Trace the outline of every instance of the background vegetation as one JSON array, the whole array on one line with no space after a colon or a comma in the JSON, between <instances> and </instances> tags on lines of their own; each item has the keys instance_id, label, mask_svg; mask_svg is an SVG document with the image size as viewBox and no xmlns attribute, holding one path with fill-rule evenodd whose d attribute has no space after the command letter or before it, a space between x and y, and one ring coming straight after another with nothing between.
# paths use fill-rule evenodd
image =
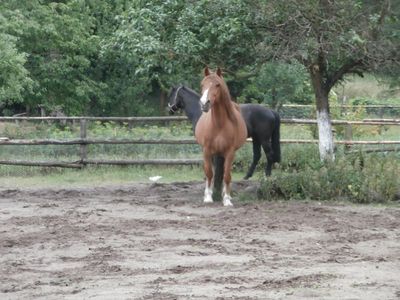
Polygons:
<instances>
[{"instance_id":1,"label":"background vegetation","mask_svg":"<svg viewBox=\"0 0 400 300\"><path fill-rule=\"evenodd\" d=\"M196 1L184 0L152 1L130 0L34 0L29 1L7 0L0 2L0 114L9 115L26 112L32 115L40 114L40 106L48 112L61 108L67 115L157 115L165 113L165 98L171 85L183 83L197 89L202 68L206 65L223 67L231 92L239 101L265 103L277 108L284 103L313 103L315 87L310 78L311 66L317 64L323 73L324 80L333 84L342 80L346 74L362 74L367 71L397 85L399 65L399 4L395 1L306 1L292 0L283 2L275 0L245 1L240 0ZM388 85L388 94L379 98L388 99L395 88Z\"/></svg>"}]
</instances>

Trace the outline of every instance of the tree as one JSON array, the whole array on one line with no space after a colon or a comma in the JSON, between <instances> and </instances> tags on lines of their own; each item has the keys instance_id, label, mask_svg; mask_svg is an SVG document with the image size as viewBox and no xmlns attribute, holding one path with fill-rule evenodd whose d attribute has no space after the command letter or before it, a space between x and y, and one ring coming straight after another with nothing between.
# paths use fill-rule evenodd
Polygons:
<instances>
[{"instance_id":1,"label":"tree","mask_svg":"<svg viewBox=\"0 0 400 300\"><path fill-rule=\"evenodd\" d=\"M27 60L27 54L18 50L17 48L18 38L7 33L9 26L19 26L18 22L12 22L15 20L7 20L1 12L0 14L0 109L9 106L9 107L22 102L24 93L32 89L32 80L30 77L29 71L24 67Z\"/></svg>"},{"instance_id":2,"label":"tree","mask_svg":"<svg viewBox=\"0 0 400 300\"><path fill-rule=\"evenodd\" d=\"M116 16L117 23L114 33L103 42L100 59L111 62L107 71L115 81L110 82L113 86L122 85L122 106L137 107L137 112L151 114L149 94L157 94L160 101L160 109L165 112L165 97L168 90L178 72L179 66L176 62L170 49L170 42L171 36L175 29L175 24L181 10L183 1L134 1Z\"/></svg>"},{"instance_id":3,"label":"tree","mask_svg":"<svg viewBox=\"0 0 400 300\"><path fill-rule=\"evenodd\" d=\"M275 63L277 62L263 64L257 75L249 79L250 83L244 89L241 98L245 98L245 102L252 102L253 99L260 103L264 103L277 110L281 108L283 104L287 103L308 104L312 101L312 93L307 72L304 67L298 63L294 62L290 64L284 63Z\"/></svg>"},{"instance_id":4,"label":"tree","mask_svg":"<svg viewBox=\"0 0 400 300\"><path fill-rule=\"evenodd\" d=\"M27 70L24 66L26 59L26 53L19 53L16 47L16 38L14 37L0 32L0 108L4 107L4 106L22 102L24 92L32 88L32 81Z\"/></svg>"},{"instance_id":5,"label":"tree","mask_svg":"<svg viewBox=\"0 0 400 300\"><path fill-rule=\"evenodd\" d=\"M22 1L11 0L0 3L2 14L7 21L6 33L17 38L18 42L15 46L19 53L26 53L26 60L24 67L28 70L33 81L32 91L26 90L23 96L25 106L34 108L41 104L50 110L60 105L67 113L76 114L85 112L92 98L101 87L90 77L91 57L97 52L98 38L92 34L93 19L88 15L86 7L81 1L73 0L63 2L31 0L33 1Z\"/></svg>"},{"instance_id":6,"label":"tree","mask_svg":"<svg viewBox=\"0 0 400 300\"><path fill-rule=\"evenodd\" d=\"M266 58L288 61L295 59L305 66L309 73L316 101L320 156L322 160L334 160L334 149L330 117L328 96L333 86L344 79L346 74L356 74L360 75L368 71L372 72L386 68L386 71L398 69L400 64L399 53L399 15L394 14L400 10L389 0L378 1L328 0L315 0L303 1L297 0L277 1L259 1L254 7L255 30L264 31L264 39L260 45Z\"/></svg>"},{"instance_id":7,"label":"tree","mask_svg":"<svg viewBox=\"0 0 400 300\"><path fill-rule=\"evenodd\" d=\"M259 33L251 28L253 21L251 9L250 10L252 1L244 0L229 0L207 1L185 1L187 2L178 19L177 29L174 39L173 50L185 64L197 68L201 65L210 65L222 67L225 73L236 78L247 78L250 70L256 66L258 37L261 37Z\"/></svg>"},{"instance_id":8,"label":"tree","mask_svg":"<svg viewBox=\"0 0 400 300\"><path fill-rule=\"evenodd\" d=\"M137 85L151 88L154 83L159 86L161 90L167 91L169 87L177 82L185 82L191 85L197 85L200 79L200 70L206 65L223 67L226 74L236 78L241 76L241 71L254 67L255 45L256 40L253 36L253 32L248 26L251 19L246 1L233 0L213 1L197 1L179 0L159 1L136 1L125 13L118 17L120 24L113 37L104 48L105 52L115 52L115 45L120 49L119 55L133 71Z\"/></svg>"},{"instance_id":9,"label":"tree","mask_svg":"<svg viewBox=\"0 0 400 300\"><path fill-rule=\"evenodd\" d=\"M296 60L305 67L310 77L316 100L320 137L321 158L333 157L333 146L330 127L328 95L331 88L348 74L374 71L394 75L399 68L399 20L400 2L363 0L286 0L215 0L170 0L166 1L122 0L66 0L62 1L42 0L21 1L8 0L0 2L0 36L1 44L0 75L1 101L20 102L28 108L43 104L49 109L61 105L68 114L88 113L105 115L157 113L157 101L164 107L162 100L171 85L181 82L196 88L200 79L200 71L205 65L222 67L232 94L237 97L244 91L254 93L251 88L258 87L262 98L269 96L277 100L291 83L283 79L287 64Z\"/></svg>"}]
</instances>

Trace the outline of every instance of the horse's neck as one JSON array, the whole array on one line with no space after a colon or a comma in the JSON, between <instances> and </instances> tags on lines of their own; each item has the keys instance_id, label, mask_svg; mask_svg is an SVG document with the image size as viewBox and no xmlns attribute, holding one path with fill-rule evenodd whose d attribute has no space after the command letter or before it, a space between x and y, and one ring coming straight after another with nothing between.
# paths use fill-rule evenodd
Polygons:
<instances>
[{"instance_id":1,"label":"horse's neck","mask_svg":"<svg viewBox=\"0 0 400 300\"><path fill-rule=\"evenodd\" d=\"M225 122L228 121L232 123L236 124L237 120L235 113L239 109L236 109L235 103L230 100L230 97L227 97L224 101L219 103L215 103L212 108L211 110L213 122L218 126L216 127L222 127Z\"/></svg>"},{"instance_id":2,"label":"horse's neck","mask_svg":"<svg viewBox=\"0 0 400 300\"><path fill-rule=\"evenodd\" d=\"M182 90L182 98L185 104L184 107L185 113L192 123L194 129L202 113L199 100L200 99L200 95L193 91L187 88L186 88Z\"/></svg>"}]
</instances>

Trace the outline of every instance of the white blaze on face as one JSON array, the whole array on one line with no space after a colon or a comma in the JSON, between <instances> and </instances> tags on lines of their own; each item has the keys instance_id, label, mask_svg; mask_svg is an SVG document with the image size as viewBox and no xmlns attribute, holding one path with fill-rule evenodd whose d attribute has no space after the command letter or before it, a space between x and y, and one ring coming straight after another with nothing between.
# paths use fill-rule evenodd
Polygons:
<instances>
[{"instance_id":1,"label":"white blaze on face","mask_svg":"<svg viewBox=\"0 0 400 300\"><path fill-rule=\"evenodd\" d=\"M209 89L206 89L202 95L200 100L202 105L205 105L207 103L208 99L208 95Z\"/></svg>"}]
</instances>

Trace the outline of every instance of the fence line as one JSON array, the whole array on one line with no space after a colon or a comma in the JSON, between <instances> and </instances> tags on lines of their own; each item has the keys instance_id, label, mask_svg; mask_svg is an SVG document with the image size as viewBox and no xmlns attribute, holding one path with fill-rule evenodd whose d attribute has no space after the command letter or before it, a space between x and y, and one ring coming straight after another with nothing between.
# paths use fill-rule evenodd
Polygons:
<instances>
[{"instance_id":1,"label":"fence line","mask_svg":"<svg viewBox=\"0 0 400 300\"><path fill-rule=\"evenodd\" d=\"M141 144L174 145L197 144L196 139L184 139L180 140L166 139L160 139L156 140L152 139L148 140L142 139L83 139L63 140L41 139L37 139L35 140L0 140L0 145L15 145L13 146L22 145L87 145L106 144L110 145L125 144ZM400 144L400 140L390 141L381 141L367 140L363 141L343 140L337 140L333 143L338 144L354 145L359 144ZM283 144L309 144L318 143L318 139L282 139L279 141ZM248 138L246 142L252 142L252 138Z\"/></svg>"},{"instance_id":2,"label":"fence line","mask_svg":"<svg viewBox=\"0 0 400 300\"><path fill-rule=\"evenodd\" d=\"M9 165L32 166L54 167L75 168L81 168L86 165L142 165L146 164L155 165L185 165L202 164L202 159L158 159L136 160L96 160L87 158L87 146L98 144L166 144L173 145L196 144L195 139L182 139L178 140L166 139L151 140L145 139L95 139L87 138L87 125L88 121L137 122L157 122L182 121L188 119L183 116L173 117L67 117L0 117L0 121L44 121L71 120L80 122L80 138L67 140L45 139L13 140L6 137L0 139L0 146L15 145L80 145L79 152L80 160L71 162L65 161L28 161L18 160L12 161L0 160L0 164ZM346 125L346 132L345 136L346 140L335 141L336 144L342 144L347 146L354 145L400 145L400 140L394 141L352 141L352 125L377 125L381 126L392 125L400 125L400 119L367 119L362 121L333 120L332 125ZM317 124L316 120L306 119L282 119L282 124L298 124L302 125L313 124ZM311 139L303 140L291 139L281 139L281 144L317 144L319 140ZM251 142L250 138L247 142Z\"/></svg>"},{"instance_id":3,"label":"fence line","mask_svg":"<svg viewBox=\"0 0 400 300\"><path fill-rule=\"evenodd\" d=\"M396 108L400 108L400 105L367 105L369 104L363 105L359 105L341 104L337 104L335 105L330 105L331 108L389 108L387 109ZM313 104L283 104L282 107L296 108L300 108L305 107L315 108L315 105Z\"/></svg>"},{"instance_id":4,"label":"fence line","mask_svg":"<svg viewBox=\"0 0 400 300\"><path fill-rule=\"evenodd\" d=\"M158 159L136 160L106 160L84 159L86 160L70 161L32 161L16 160L12 161L8 160L0 160L0 165L32 166L47 167L51 167L74 168L79 169L87 165L117 165L121 166L134 165L199 165L204 161L201 159Z\"/></svg>"},{"instance_id":5,"label":"fence line","mask_svg":"<svg viewBox=\"0 0 400 300\"><path fill-rule=\"evenodd\" d=\"M171 116L149 117L92 117L81 116L77 117L0 117L0 121L80 121L84 120L88 121L113 122L124 122L128 123L143 122L160 122L183 121L188 121L187 117L183 116ZM400 124L400 119L365 119L360 121L342 120L333 120L331 121L333 125L396 125ZM317 124L317 121L313 119L305 119L292 118L288 119L281 119L281 124L301 124L305 125L310 124Z\"/></svg>"},{"instance_id":6,"label":"fence line","mask_svg":"<svg viewBox=\"0 0 400 300\"><path fill-rule=\"evenodd\" d=\"M78 121L82 120L93 121L98 121L107 122L105 121L114 122L142 122L163 121L183 121L188 119L184 116L164 116L142 117L100 117L80 116L66 117L68 116L62 117L27 117L19 116L17 117L0 117L0 121L58 121Z\"/></svg>"}]
</instances>

